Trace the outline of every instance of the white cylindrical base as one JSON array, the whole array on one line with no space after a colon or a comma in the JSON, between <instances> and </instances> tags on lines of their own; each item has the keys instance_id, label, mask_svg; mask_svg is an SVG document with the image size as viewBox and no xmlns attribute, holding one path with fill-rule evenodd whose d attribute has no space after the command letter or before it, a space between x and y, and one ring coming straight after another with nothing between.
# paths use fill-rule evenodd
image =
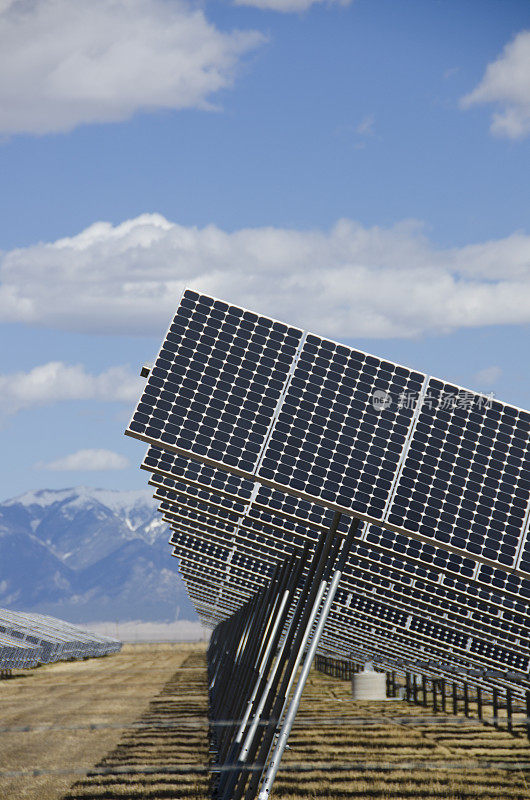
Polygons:
<instances>
[{"instance_id":1,"label":"white cylindrical base","mask_svg":"<svg viewBox=\"0 0 530 800\"><path fill-rule=\"evenodd\" d=\"M354 673L352 680L352 692L354 700L382 700L386 699L386 673L368 671Z\"/></svg>"}]
</instances>

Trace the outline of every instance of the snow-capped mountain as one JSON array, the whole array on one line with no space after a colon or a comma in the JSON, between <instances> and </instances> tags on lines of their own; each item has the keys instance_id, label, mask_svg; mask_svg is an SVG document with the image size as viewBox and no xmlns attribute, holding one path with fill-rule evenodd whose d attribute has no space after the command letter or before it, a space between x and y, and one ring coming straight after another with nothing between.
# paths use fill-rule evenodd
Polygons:
<instances>
[{"instance_id":1,"label":"snow-capped mountain","mask_svg":"<svg viewBox=\"0 0 530 800\"><path fill-rule=\"evenodd\" d=\"M21 610L48 613L74 621L125 620L165 621L196 618L168 544L169 532L156 509L150 490L118 491L78 487L70 489L34 491L0 503L0 606Z\"/></svg>"}]
</instances>

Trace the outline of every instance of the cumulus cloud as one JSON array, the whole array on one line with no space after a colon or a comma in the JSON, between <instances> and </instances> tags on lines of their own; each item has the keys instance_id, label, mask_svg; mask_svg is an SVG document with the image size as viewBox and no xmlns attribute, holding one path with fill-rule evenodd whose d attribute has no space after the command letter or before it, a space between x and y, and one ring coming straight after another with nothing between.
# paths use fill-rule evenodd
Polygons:
<instances>
[{"instance_id":1,"label":"cumulus cloud","mask_svg":"<svg viewBox=\"0 0 530 800\"><path fill-rule=\"evenodd\" d=\"M0 5L0 133L28 132L38 134L70 130L83 123L113 122L127 119L136 112L160 109L211 108L211 95L232 85L240 58L265 40L255 31L222 32L208 21L203 11L182 0L1 0Z\"/></svg>"},{"instance_id":2,"label":"cumulus cloud","mask_svg":"<svg viewBox=\"0 0 530 800\"><path fill-rule=\"evenodd\" d=\"M114 401L131 403L137 400L144 382L140 377L133 374L126 368L121 366L113 367L96 375L89 374L82 365L68 365L61 362L50 362L34 368L28 372L20 372L0 375L0 419L29 408L51 404L59 401L80 400Z\"/></svg>"},{"instance_id":3,"label":"cumulus cloud","mask_svg":"<svg viewBox=\"0 0 530 800\"><path fill-rule=\"evenodd\" d=\"M490 129L493 134L519 140L530 133L530 31L522 31L511 42L506 45L502 54L496 60L489 64L479 85L461 100L462 108L468 108L473 105L495 103L498 109L493 115Z\"/></svg>"},{"instance_id":4,"label":"cumulus cloud","mask_svg":"<svg viewBox=\"0 0 530 800\"><path fill-rule=\"evenodd\" d=\"M212 225L201 229L173 224L160 215L144 215L117 225L97 223L73 237L8 252L0 263L0 320L73 331L162 336L185 285L336 338L355 337L410 337L426 333L446 332L462 327L530 322L530 237L521 233L460 248L440 250L431 245L418 222L404 222L389 228L368 227L343 219L328 231L314 230L302 231L269 227L244 229L228 233Z\"/></svg>"},{"instance_id":5,"label":"cumulus cloud","mask_svg":"<svg viewBox=\"0 0 530 800\"><path fill-rule=\"evenodd\" d=\"M346 6L350 4L353 0L234 0L234 5L250 6L265 10L279 11L284 13L297 12L301 12L305 11L315 4L337 5Z\"/></svg>"},{"instance_id":6,"label":"cumulus cloud","mask_svg":"<svg viewBox=\"0 0 530 800\"><path fill-rule=\"evenodd\" d=\"M119 470L127 468L130 465L128 459L122 455L106 449L83 449L59 459L47 463L39 462L35 468L53 471L100 471Z\"/></svg>"}]
</instances>

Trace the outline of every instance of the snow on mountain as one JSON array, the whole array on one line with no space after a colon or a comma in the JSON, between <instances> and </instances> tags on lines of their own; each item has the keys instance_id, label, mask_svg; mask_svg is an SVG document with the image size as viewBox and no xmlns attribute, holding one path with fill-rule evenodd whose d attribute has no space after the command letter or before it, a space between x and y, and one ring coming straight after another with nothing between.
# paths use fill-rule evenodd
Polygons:
<instances>
[{"instance_id":1,"label":"snow on mountain","mask_svg":"<svg viewBox=\"0 0 530 800\"><path fill-rule=\"evenodd\" d=\"M186 619L196 619L168 543L169 531L156 510L156 504L149 490L121 491L77 487L61 490L42 490L29 492L0 504L0 606L53 614L75 621L102 619L144 619L148 621L172 621L177 615Z\"/></svg>"}]
</instances>

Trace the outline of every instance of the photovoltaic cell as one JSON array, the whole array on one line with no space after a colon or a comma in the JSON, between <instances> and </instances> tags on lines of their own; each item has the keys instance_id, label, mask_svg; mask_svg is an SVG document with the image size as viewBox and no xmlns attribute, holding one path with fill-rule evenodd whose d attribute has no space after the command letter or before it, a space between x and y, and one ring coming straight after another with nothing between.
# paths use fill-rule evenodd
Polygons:
<instances>
[{"instance_id":1,"label":"photovoltaic cell","mask_svg":"<svg viewBox=\"0 0 530 800\"><path fill-rule=\"evenodd\" d=\"M530 494L530 414L494 401L487 403L482 396L431 378L424 399L396 489L385 521L391 525L469 554L475 558L496 562L499 566L514 568L522 529L527 512Z\"/></svg>"},{"instance_id":2,"label":"photovoltaic cell","mask_svg":"<svg viewBox=\"0 0 530 800\"><path fill-rule=\"evenodd\" d=\"M255 468L278 402L296 355L303 334L300 330L193 292L186 290L130 425L130 432L139 437L205 460L250 474Z\"/></svg>"},{"instance_id":3,"label":"photovoltaic cell","mask_svg":"<svg viewBox=\"0 0 530 800\"><path fill-rule=\"evenodd\" d=\"M383 360L309 334L305 341L257 475L258 480L270 481L277 487L313 498L318 502L377 519L382 519L396 472L412 422L413 409L395 403L385 409L375 410L372 400L375 391L398 397L406 392L419 396L426 376Z\"/></svg>"}]
</instances>

